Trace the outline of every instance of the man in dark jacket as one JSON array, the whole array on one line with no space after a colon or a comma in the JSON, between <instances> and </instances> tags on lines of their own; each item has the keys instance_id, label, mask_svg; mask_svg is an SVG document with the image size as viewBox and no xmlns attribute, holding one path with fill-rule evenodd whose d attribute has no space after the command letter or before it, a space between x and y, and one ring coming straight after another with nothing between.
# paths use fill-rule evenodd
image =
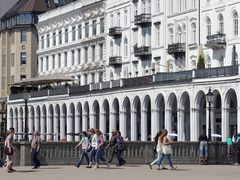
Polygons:
<instances>
[{"instance_id":1,"label":"man in dark jacket","mask_svg":"<svg viewBox=\"0 0 240 180\"><path fill-rule=\"evenodd\" d=\"M108 165L109 167L111 163L115 154L116 154L117 149L116 144L117 143L116 136L116 130L112 130L111 134L112 132L112 134L111 138L107 147L105 148L110 148L110 152L108 161Z\"/></svg>"}]
</instances>

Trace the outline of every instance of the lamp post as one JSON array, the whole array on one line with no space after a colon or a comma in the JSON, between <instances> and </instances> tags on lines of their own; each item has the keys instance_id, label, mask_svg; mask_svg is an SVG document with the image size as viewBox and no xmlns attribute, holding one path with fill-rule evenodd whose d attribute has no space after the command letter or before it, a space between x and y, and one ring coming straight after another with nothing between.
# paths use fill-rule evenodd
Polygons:
<instances>
[{"instance_id":1,"label":"lamp post","mask_svg":"<svg viewBox=\"0 0 240 180\"><path fill-rule=\"evenodd\" d=\"M24 136L24 140L27 141L28 141L28 107L27 103L30 98L30 94L28 93L24 93L23 96L24 103L25 109L25 125Z\"/></svg>"},{"instance_id":2,"label":"lamp post","mask_svg":"<svg viewBox=\"0 0 240 180\"><path fill-rule=\"evenodd\" d=\"M208 92L205 96L206 96L206 99L208 103L209 118L208 125L208 138L210 142L211 140L211 113L210 115L211 109L211 104L213 101L214 95L211 91L211 90L210 86Z\"/></svg>"}]
</instances>

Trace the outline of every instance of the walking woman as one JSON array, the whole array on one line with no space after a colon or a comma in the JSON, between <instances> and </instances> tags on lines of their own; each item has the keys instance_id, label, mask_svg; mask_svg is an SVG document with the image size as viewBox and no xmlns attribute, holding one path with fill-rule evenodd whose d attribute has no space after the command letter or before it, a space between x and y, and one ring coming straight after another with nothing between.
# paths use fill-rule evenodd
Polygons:
<instances>
[{"instance_id":1,"label":"walking woman","mask_svg":"<svg viewBox=\"0 0 240 180\"><path fill-rule=\"evenodd\" d=\"M124 165L126 162L122 157L122 156L124 149L124 143L122 135L121 137L121 132L119 131L117 131L116 138L117 142L116 147L117 145L117 151L116 155L117 153L118 165L119 167Z\"/></svg>"},{"instance_id":2,"label":"walking woman","mask_svg":"<svg viewBox=\"0 0 240 180\"><path fill-rule=\"evenodd\" d=\"M80 166L82 162L84 157L86 158L87 164L89 164L89 160L87 152L89 147L89 141L87 136L87 132L85 131L83 131L81 135L82 135L81 141L80 141L78 145L76 145L75 149L77 149L77 147L82 146L82 151L79 159L76 163L75 166L79 168L79 166Z\"/></svg>"},{"instance_id":3,"label":"walking woman","mask_svg":"<svg viewBox=\"0 0 240 180\"><path fill-rule=\"evenodd\" d=\"M4 166L7 172L11 172L16 171L12 168L13 166L13 164L12 157L14 153L14 149L15 149L13 145L13 136L15 132L15 129L14 128L10 128L9 130L9 134L6 139L4 145L4 154L6 154L6 165Z\"/></svg>"},{"instance_id":4,"label":"walking woman","mask_svg":"<svg viewBox=\"0 0 240 180\"><path fill-rule=\"evenodd\" d=\"M158 164L158 170L161 170L161 166L160 168L162 162L165 156L168 160L169 164L173 171L174 170L178 167L174 167L172 163L171 154L172 154L171 145L174 142L170 142L167 137L168 132L165 128L163 131L162 129L162 134L160 136L160 142L162 143L163 151L162 155L161 156L160 160Z\"/></svg>"},{"instance_id":5,"label":"walking woman","mask_svg":"<svg viewBox=\"0 0 240 180\"><path fill-rule=\"evenodd\" d=\"M34 167L31 169L38 169L41 165L41 164L38 157L40 150L40 144L41 140L39 135L40 135L38 131L34 131L33 135L33 139L31 144L31 148L32 160L34 164Z\"/></svg>"},{"instance_id":6,"label":"walking woman","mask_svg":"<svg viewBox=\"0 0 240 180\"><path fill-rule=\"evenodd\" d=\"M98 129L96 129L95 134L96 132L97 142L97 146L95 158L95 169L98 168L99 168L99 164L100 158L102 161L104 153L105 146L106 148L102 132ZM105 159L104 160L105 162Z\"/></svg>"}]
</instances>

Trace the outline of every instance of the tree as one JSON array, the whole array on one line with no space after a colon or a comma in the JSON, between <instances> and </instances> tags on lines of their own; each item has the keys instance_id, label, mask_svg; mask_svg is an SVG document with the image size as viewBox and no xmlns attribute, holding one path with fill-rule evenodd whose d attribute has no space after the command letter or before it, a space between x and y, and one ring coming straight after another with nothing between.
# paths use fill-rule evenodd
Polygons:
<instances>
[{"instance_id":1,"label":"tree","mask_svg":"<svg viewBox=\"0 0 240 180\"><path fill-rule=\"evenodd\" d=\"M198 58L197 69L205 69L205 65L204 58L202 55L199 55Z\"/></svg>"}]
</instances>

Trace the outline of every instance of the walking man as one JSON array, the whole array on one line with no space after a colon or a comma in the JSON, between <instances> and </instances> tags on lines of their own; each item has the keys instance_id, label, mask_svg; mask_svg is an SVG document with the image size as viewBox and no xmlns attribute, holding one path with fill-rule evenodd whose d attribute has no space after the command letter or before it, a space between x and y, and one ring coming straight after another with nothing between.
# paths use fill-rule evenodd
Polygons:
<instances>
[{"instance_id":1,"label":"walking man","mask_svg":"<svg viewBox=\"0 0 240 180\"><path fill-rule=\"evenodd\" d=\"M41 164L38 157L40 150L40 144L41 140L39 135L40 135L38 131L34 131L33 135L33 139L31 145L32 160L34 164L34 167L31 169L38 169L41 165Z\"/></svg>"},{"instance_id":2,"label":"walking man","mask_svg":"<svg viewBox=\"0 0 240 180\"><path fill-rule=\"evenodd\" d=\"M116 154L117 148L116 144L117 142L116 136L117 132L116 130L112 130L112 135L108 145L106 148L106 149L109 148L110 152L108 161L108 165L109 167L111 163L115 154Z\"/></svg>"},{"instance_id":3,"label":"walking man","mask_svg":"<svg viewBox=\"0 0 240 180\"><path fill-rule=\"evenodd\" d=\"M15 129L11 127L8 132L9 133L5 141L4 146L4 150L5 148L4 152L6 155L6 163L5 168L7 172L11 172L16 171L12 168L13 166L13 164L12 157L14 153L15 147L14 149L13 142L13 136L15 132Z\"/></svg>"}]
</instances>

